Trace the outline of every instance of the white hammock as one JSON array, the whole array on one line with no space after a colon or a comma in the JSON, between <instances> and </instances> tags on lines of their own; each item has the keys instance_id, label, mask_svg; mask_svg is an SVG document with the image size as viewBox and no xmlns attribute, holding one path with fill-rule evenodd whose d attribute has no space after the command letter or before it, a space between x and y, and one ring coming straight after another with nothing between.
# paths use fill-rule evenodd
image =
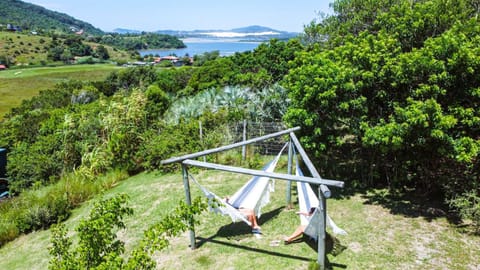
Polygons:
<instances>
[{"instance_id":1,"label":"white hammock","mask_svg":"<svg viewBox=\"0 0 480 270\"><path fill-rule=\"evenodd\" d=\"M319 206L319 201L318 197L311 188L310 184L303 182L297 182L297 190L299 205L299 211L303 213L309 213L311 208L316 208L314 212L311 216L307 216L300 214L300 220L301 224L306 226L304 233L309 236L316 240L318 235L318 231L320 228L320 222L321 214L318 208ZM337 226L327 213L326 216L326 225L331 228L334 234L339 234L344 235L348 233ZM296 171L296 176L304 176L297 162Z\"/></svg>"},{"instance_id":2,"label":"white hammock","mask_svg":"<svg viewBox=\"0 0 480 270\"><path fill-rule=\"evenodd\" d=\"M243 208L248 209L252 209L257 217L260 219L262 207L263 207L270 202L270 192L274 192L274 180L267 177L259 176L254 176L233 195L229 198L228 203L223 199L199 184L193 177L190 178L197 184L207 198L208 198L210 211L225 215L229 215L233 222L241 220L251 226L251 222L237 209ZM285 145L274 159L261 170L268 172L273 172L277 164L286 145Z\"/></svg>"}]
</instances>

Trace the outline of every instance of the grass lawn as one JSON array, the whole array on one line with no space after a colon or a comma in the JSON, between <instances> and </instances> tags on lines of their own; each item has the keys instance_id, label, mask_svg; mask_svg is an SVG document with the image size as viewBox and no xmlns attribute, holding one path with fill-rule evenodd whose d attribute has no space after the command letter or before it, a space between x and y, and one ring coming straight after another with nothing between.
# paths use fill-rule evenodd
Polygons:
<instances>
[{"instance_id":1,"label":"grass lawn","mask_svg":"<svg viewBox=\"0 0 480 270\"><path fill-rule=\"evenodd\" d=\"M336 256L329 254L328 258L333 269L480 269L480 237L463 234L443 217L434 218L396 212L375 200L384 191L372 191L328 200L328 212L338 225L347 231L348 235L337 237L336 249L343 246L344 250ZM295 204L293 209L287 209L285 200L286 181L277 180L271 203L266 207L260 221L264 235L260 240L253 236L245 223L231 223L230 218L210 213L206 213L199 217L200 223L196 228L197 250L190 250L188 233L171 240L171 245L166 249L154 255L160 269L306 269L317 258L315 244L304 239L290 245L274 244L278 240L291 233L299 223ZM173 209L179 200L185 200L181 173L161 176L151 173L143 173L125 180L102 196L110 196L117 193L127 193L130 197L130 205L134 210L134 215L126 220L127 229L119 232L119 237L127 243L127 253L136 245L144 230L150 225L161 219L164 214ZM0 269L47 269L49 257L48 251L50 231L37 231L19 238L0 249ZM193 174L196 179L220 196L233 194L249 177L223 172L197 170ZM79 221L87 215L92 203L88 202L74 211L70 219L65 222L72 233ZM198 188L191 182L192 196L200 195ZM334 194L342 191L334 189ZM296 197L293 191L294 202Z\"/></svg>"},{"instance_id":2,"label":"grass lawn","mask_svg":"<svg viewBox=\"0 0 480 270\"><path fill-rule=\"evenodd\" d=\"M111 64L98 64L96 65L77 65L53 67L45 67L18 69L11 69L0 72L0 120L12 108L21 104L22 100L30 98L40 92L39 91L53 88L55 84L72 79L76 80L89 81L103 80L113 71L121 68Z\"/></svg>"}]
</instances>

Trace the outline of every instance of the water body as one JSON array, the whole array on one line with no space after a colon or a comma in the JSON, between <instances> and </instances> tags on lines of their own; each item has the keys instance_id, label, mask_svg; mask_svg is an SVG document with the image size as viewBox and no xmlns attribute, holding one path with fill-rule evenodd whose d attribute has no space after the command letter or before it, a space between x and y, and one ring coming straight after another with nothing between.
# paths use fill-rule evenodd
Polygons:
<instances>
[{"instance_id":1,"label":"water body","mask_svg":"<svg viewBox=\"0 0 480 270\"><path fill-rule=\"evenodd\" d=\"M187 48L177 49L161 49L143 50L139 51L141 56L148 55L157 55L162 56L175 55L179 57L182 57L188 54L188 56L192 56L205 53L206 52L219 51L220 56L229 56L234 54L237 52L253 51L257 46L261 44L260 42L246 42L235 40L204 39L187 39L183 41Z\"/></svg>"}]
</instances>

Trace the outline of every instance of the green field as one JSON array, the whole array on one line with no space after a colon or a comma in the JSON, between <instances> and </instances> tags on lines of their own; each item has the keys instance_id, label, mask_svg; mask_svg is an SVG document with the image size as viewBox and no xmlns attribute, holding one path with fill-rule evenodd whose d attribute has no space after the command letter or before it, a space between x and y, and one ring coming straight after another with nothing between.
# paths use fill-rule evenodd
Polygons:
<instances>
[{"instance_id":1,"label":"green field","mask_svg":"<svg viewBox=\"0 0 480 270\"><path fill-rule=\"evenodd\" d=\"M12 108L21 104L22 100L30 98L38 93L42 90L51 89L56 84L63 81L73 80L90 81L102 80L113 71L121 68L111 64L97 64L95 65L77 65L53 67L45 67L18 69L12 69L0 71L0 119Z\"/></svg>"},{"instance_id":2,"label":"green field","mask_svg":"<svg viewBox=\"0 0 480 270\"><path fill-rule=\"evenodd\" d=\"M480 238L462 232L443 217L424 216L425 212L406 201L395 201L394 208L386 201L388 198L386 190L373 190L328 200L328 212L338 225L347 231L348 235L337 237L339 243L335 244L336 251L345 248L337 257L329 253L328 258L333 269L480 269ZM307 269L316 256L315 244L304 240L288 245L274 243L292 232L299 223L295 208L287 209L285 200L286 182L278 180L270 203L264 210L260 222L264 236L260 239L253 237L245 223L231 223L230 218L207 212L199 218L201 224L196 227L197 250L190 250L188 233L171 240L170 247L156 254L155 258L159 269ZM127 243L127 253L137 244L145 229L175 207L179 200L184 200L184 192L181 173L162 176L152 173L143 173L125 180L103 195L108 196L119 193L127 193L130 197L130 205L134 210L134 215L126 219L126 229L119 232L119 238ZM0 249L0 269L47 269L49 257L48 251L50 231L34 231L7 244ZM220 196L231 194L247 180L248 176L239 176L224 172L200 171L194 173L195 178ZM74 211L72 216L64 223L72 234L81 219L85 218L93 203L90 201ZM197 197L200 193L196 186L192 184L192 194ZM335 189L334 193L340 196L341 190Z\"/></svg>"}]
</instances>

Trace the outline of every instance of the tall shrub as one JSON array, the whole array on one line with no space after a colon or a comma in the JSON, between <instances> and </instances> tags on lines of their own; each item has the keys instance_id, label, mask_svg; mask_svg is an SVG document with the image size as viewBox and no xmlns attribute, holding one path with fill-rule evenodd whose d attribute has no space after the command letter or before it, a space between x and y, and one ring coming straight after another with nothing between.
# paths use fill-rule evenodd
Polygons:
<instances>
[{"instance_id":1,"label":"tall shrub","mask_svg":"<svg viewBox=\"0 0 480 270\"><path fill-rule=\"evenodd\" d=\"M327 174L333 177L360 181L364 184L388 185L393 188L402 187L413 187L420 191L437 192L447 196L473 188L471 182L478 181L478 168L480 144L478 133L480 125L478 110L473 109L480 105L480 96L477 90L480 84L479 27L477 13L467 1L384 1L343 0L333 2L335 14L322 22L317 29L324 35L323 39L296 58L284 84L289 90L292 103L285 117L290 124L302 126L301 140Z\"/></svg>"}]
</instances>

